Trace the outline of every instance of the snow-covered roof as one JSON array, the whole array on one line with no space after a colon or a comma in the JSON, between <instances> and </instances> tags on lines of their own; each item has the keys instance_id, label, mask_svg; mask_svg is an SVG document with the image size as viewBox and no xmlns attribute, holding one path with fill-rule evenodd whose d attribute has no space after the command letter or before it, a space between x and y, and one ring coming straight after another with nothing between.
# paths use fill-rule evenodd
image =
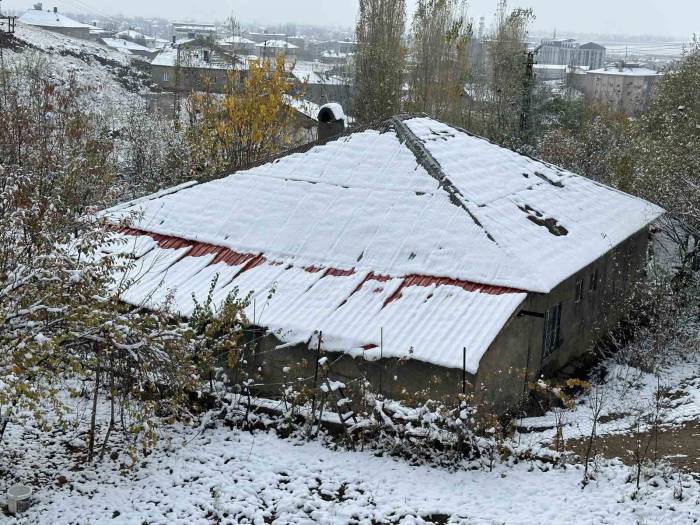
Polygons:
<instances>
[{"instance_id":1,"label":"snow-covered roof","mask_svg":"<svg viewBox=\"0 0 700 525\"><path fill-rule=\"evenodd\" d=\"M298 46L287 42L283 40L266 40L266 41L256 44L256 47L262 48L285 49L298 49Z\"/></svg>"},{"instance_id":2,"label":"snow-covered roof","mask_svg":"<svg viewBox=\"0 0 700 525\"><path fill-rule=\"evenodd\" d=\"M615 67L606 68L589 71L589 74L621 75L624 76L638 76L642 77L653 76L661 76L663 73L650 69L641 67L625 67L623 68Z\"/></svg>"},{"instance_id":3,"label":"snow-covered roof","mask_svg":"<svg viewBox=\"0 0 700 525\"><path fill-rule=\"evenodd\" d=\"M121 52L128 52L127 54L135 52L144 52L151 53L155 51L150 48L140 45L130 41L119 38L101 38L102 42L107 46Z\"/></svg>"},{"instance_id":4,"label":"snow-covered roof","mask_svg":"<svg viewBox=\"0 0 700 525\"><path fill-rule=\"evenodd\" d=\"M255 43L254 41L241 36L231 36L224 39L219 40L219 45L254 45Z\"/></svg>"},{"instance_id":5,"label":"snow-covered roof","mask_svg":"<svg viewBox=\"0 0 700 525\"><path fill-rule=\"evenodd\" d=\"M92 28L92 26L74 20L60 13L56 13L52 11L48 11L33 9L24 13L18 20L24 24L42 27L69 28Z\"/></svg>"},{"instance_id":6,"label":"snow-covered roof","mask_svg":"<svg viewBox=\"0 0 700 525\"><path fill-rule=\"evenodd\" d=\"M293 66L291 73L299 82L304 82L313 85L347 85L348 81L331 74L332 66L316 62L311 62L297 61Z\"/></svg>"},{"instance_id":7,"label":"snow-covered roof","mask_svg":"<svg viewBox=\"0 0 700 525\"><path fill-rule=\"evenodd\" d=\"M312 119L317 121L319 112L321 108L320 105L309 100L296 98L289 95L284 95L284 102L295 110L307 116Z\"/></svg>"},{"instance_id":8,"label":"snow-covered roof","mask_svg":"<svg viewBox=\"0 0 700 525\"><path fill-rule=\"evenodd\" d=\"M115 34L115 38L135 40L140 40L148 42L156 42L156 38L149 36L137 31L129 29L127 30L121 31Z\"/></svg>"},{"instance_id":9,"label":"snow-covered roof","mask_svg":"<svg viewBox=\"0 0 700 525\"><path fill-rule=\"evenodd\" d=\"M180 56L180 66L184 68L191 68L221 70L241 69L247 67L247 60L243 57L239 56L235 57L236 64L230 63L229 60L233 63L234 57L225 60L220 58L216 52L210 52L210 60L205 62L203 51L198 49L186 49L181 51ZM151 65L158 66L175 67L177 63L177 49L171 47L160 51L151 61Z\"/></svg>"},{"instance_id":10,"label":"snow-covered roof","mask_svg":"<svg viewBox=\"0 0 700 525\"><path fill-rule=\"evenodd\" d=\"M211 24L198 24L186 22L184 23L176 23L178 22L172 24L174 30L180 32L185 31L204 32L208 32L215 33L217 30L216 26Z\"/></svg>"},{"instance_id":11,"label":"snow-covered roof","mask_svg":"<svg viewBox=\"0 0 700 525\"><path fill-rule=\"evenodd\" d=\"M547 292L656 219L663 211L654 205L547 164L520 155L427 117L389 119L379 130L367 129L225 178L142 199L110 210L114 218L139 211L132 233L143 246L141 269L148 268L145 279L125 293L126 302L162 301L170 289L176 290L174 307L185 316L192 312L191 293L204 297L215 274L221 274L214 299L221 300L235 287L244 295L252 291L258 304L256 323L278 332L280 339L291 342L307 341L315 330L322 330L327 350L373 349L384 327L384 356L409 357L442 366L461 368L463 347L468 347L467 370L475 372L484 353L530 292Z\"/></svg>"}]
</instances>

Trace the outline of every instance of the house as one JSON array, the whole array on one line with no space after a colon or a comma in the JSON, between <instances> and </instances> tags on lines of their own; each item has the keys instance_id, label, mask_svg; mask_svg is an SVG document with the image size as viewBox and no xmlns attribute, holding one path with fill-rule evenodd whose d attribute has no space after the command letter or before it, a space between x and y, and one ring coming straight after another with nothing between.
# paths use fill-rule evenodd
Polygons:
<instances>
[{"instance_id":1,"label":"house","mask_svg":"<svg viewBox=\"0 0 700 525\"><path fill-rule=\"evenodd\" d=\"M318 62L312 62L296 60L291 71L294 82L303 87L304 98L317 104L322 105L337 101L350 112L353 110L354 87L351 81L341 74L331 65Z\"/></svg>"},{"instance_id":2,"label":"house","mask_svg":"<svg viewBox=\"0 0 700 525\"><path fill-rule=\"evenodd\" d=\"M201 24L185 22L186 23L172 23L172 32L176 40L187 39L196 39L200 38L205 39L215 39L218 31L216 26L211 24Z\"/></svg>"},{"instance_id":3,"label":"house","mask_svg":"<svg viewBox=\"0 0 700 525\"><path fill-rule=\"evenodd\" d=\"M87 40L91 39L91 34L92 26L74 20L58 12L58 9L54 7L52 11L44 11L41 3L37 3L32 10L25 12L18 20L22 23L58 33L68 36Z\"/></svg>"},{"instance_id":4,"label":"house","mask_svg":"<svg viewBox=\"0 0 700 525\"><path fill-rule=\"evenodd\" d=\"M534 49L537 54L537 62L541 64L575 66L584 66L590 69L597 69L603 67L606 57L606 48L598 44L592 42L584 43L580 43L572 39L546 39L541 41L541 44Z\"/></svg>"},{"instance_id":5,"label":"house","mask_svg":"<svg viewBox=\"0 0 700 525\"><path fill-rule=\"evenodd\" d=\"M255 45L259 56L265 58L270 58L281 54L290 57L295 56L299 47L284 40L266 40Z\"/></svg>"},{"instance_id":6,"label":"house","mask_svg":"<svg viewBox=\"0 0 700 525\"><path fill-rule=\"evenodd\" d=\"M110 38L114 37L115 32L101 28L97 27L93 27L90 31L90 39L94 41L98 41L103 38Z\"/></svg>"},{"instance_id":7,"label":"house","mask_svg":"<svg viewBox=\"0 0 700 525\"><path fill-rule=\"evenodd\" d=\"M565 81L573 75L584 75L588 70L588 66L571 66L563 65L541 64L536 64L533 66L537 81L543 81L541 82L558 81Z\"/></svg>"},{"instance_id":8,"label":"house","mask_svg":"<svg viewBox=\"0 0 700 525\"><path fill-rule=\"evenodd\" d=\"M305 144L314 141L318 138L317 132L321 107L317 104L311 101L289 95L284 95L284 102L293 112L291 122L288 128L288 133L293 144Z\"/></svg>"},{"instance_id":9,"label":"house","mask_svg":"<svg viewBox=\"0 0 700 525\"><path fill-rule=\"evenodd\" d=\"M284 41L286 39L287 35L283 33L252 32L246 32L245 36L256 43L261 43L267 40L280 40Z\"/></svg>"},{"instance_id":10,"label":"house","mask_svg":"<svg viewBox=\"0 0 700 525\"><path fill-rule=\"evenodd\" d=\"M159 52L155 49L144 46L125 39L104 37L99 39L99 42L123 54L141 57L148 59L151 59Z\"/></svg>"},{"instance_id":11,"label":"house","mask_svg":"<svg viewBox=\"0 0 700 525\"><path fill-rule=\"evenodd\" d=\"M232 36L218 40L218 45L230 53L236 55L256 55L256 42L247 38L240 36Z\"/></svg>"},{"instance_id":12,"label":"house","mask_svg":"<svg viewBox=\"0 0 700 525\"><path fill-rule=\"evenodd\" d=\"M247 71L247 62L244 58L230 54L217 45L203 40L192 40L176 44L159 52L151 62L151 71L152 81L164 90L176 92L187 92L206 89L215 93L224 93L232 71Z\"/></svg>"},{"instance_id":13,"label":"house","mask_svg":"<svg viewBox=\"0 0 700 525\"><path fill-rule=\"evenodd\" d=\"M354 57L354 53L346 53L335 51L323 51L320 56L320 61L324 63L329 64L340 65L347 64L352 57Z\"/></svg>"},{"instance_id":14,"label":"house","mask_svg":"<svg viewBox=\"0 0 700 525\"><path fill-rule=\"evenodd\" d=\"M548 164L521 155L424 116L400 116L350 134L325 138L252 168L211 182L187 184L108 210L111 221L134 216L130 229L119 230L128 243L118 248L132 254L136 265L126 277L132 284L121 298L132 305L154 306L170 298L170 308L185 317L193 314L193 296L204 301L216 277L212 298L217 305L233 291L252 298L246 314L257 329L248 361L259 383L281 383L285 370L293 370L294 377L314 377L314 364L320 353L331 359L333 375L343 382L364 377L385 394L399 399L424 391L434 398L461 394L464 376L480 405L502 413L519 402L530 381L549 371L557 370L590 349L603 331L615 325L624 313L624 300L645 266L650 226L664 211L649 203ZM335 125L336 111L332 106L320 120Z\"/></svg>"},{"instance_id":15,"label":"house","mask_svg":"<svg viewBox=\"0 0 700 525\"><path fill-rule=\"evenodd\" d=\"M132 29L117 32L114 36L115 38L125 40L140 45L140 46L152 49L161 48L168 44L168 41L147 35Z\"/></svg>"},{"instance_id":16,"label":"house","mask_svg":"<svg viewBox=\"0 0 700 525\"><path fill-rule=\"evenodd\" d=\"M623 64L618 67L599 69L587 72L581 83L581 88L588 103L606 106L609 110L631 116L638 116L646 111L653 99L659 80L663 77L662 73L646 68Z\"/></svg>"}]
</instances>

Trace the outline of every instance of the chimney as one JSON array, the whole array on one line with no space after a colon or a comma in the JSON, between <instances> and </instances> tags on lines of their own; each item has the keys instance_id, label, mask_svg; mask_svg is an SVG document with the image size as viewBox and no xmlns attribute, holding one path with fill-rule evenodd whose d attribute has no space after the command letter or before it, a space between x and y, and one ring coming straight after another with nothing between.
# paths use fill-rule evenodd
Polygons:
<instances>
[{"instance_id":1,"label":"chimney","mask_svg":"<svg viewBox=\"0 0 700 525\"><path fill-rule=\"evenodd\" d=\"M57 14L58 13L58 9L59 8L55 7L53 9L54 14Z\"/></svg>"},{"instance_id":2,"label":"chimney","mask_svg":"<svg viewBox=\"0 0 700 525\"><path fill-rule=\"evenodd\" d=\"M341 134L346 130L346 117L341 105L336 103L331 103L323 106L320 110L318 116L318 140L326 140Z\"/></svg>"}]
</instances>

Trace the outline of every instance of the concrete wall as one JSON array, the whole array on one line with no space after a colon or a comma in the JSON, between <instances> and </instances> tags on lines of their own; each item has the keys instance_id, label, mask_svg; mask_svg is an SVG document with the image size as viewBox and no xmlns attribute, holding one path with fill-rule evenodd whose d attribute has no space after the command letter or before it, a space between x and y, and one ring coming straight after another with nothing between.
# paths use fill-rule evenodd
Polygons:
<instances>
[{"instance_id":1,"label":"concrete wall","mask_svg":"<svg viewBox=\"0 0 700 525\"><path fill-rule=\"evenodd\" d=\"M186 92L203 90L205 85L205 79L209 79L211 83L209 86L210 91L217 93L224 93L230 70L224 69L213 69L180 67L180 78L177 80L177 68L170 66L151 65L151 71L152 81L166 91L175 91L176 87L182 92Z\"/></svg>"},{"instance_id":2,"label":"concrete wall","mask_svg":"<svg viewBox=\"0 0 700 525\"><path fill-rule=\"evenodd\" d=\"M514 314L482 359L476 377L467 373L468 391L473 394L483 413L504 414L519 404L528 391L528 381L533 381L541 374L550 375L591 350L595 343L620 321L625 313L623 303L644 270L649 240L649 231L645 228L604 256L565 281L548 294L530 294L519 311ZM365 377L376 390L392 398L409 400L425 398L438 399L457 396L462 390L463 370L444 368L413 360L400 361L395 359L371 362L336 353L323 354L332 361L332 377L348 384ZM281 343L272 335L257 339L250 351L249 368L259 382L271 385L260 389L263 394L274 396L279 395L281 383L285 380L284 367L291 367L287 380L306 379L298 385L312 386L317 353L303 345L274 350ZM550 355L544 355L544 319L521 313L527 312L541 314L561 302L561 345ZM577 285L582 282L582 297L577 301ZM591 278L598 273L595 289L591 288Z\"/></svg>"},{"instance_id":3,"label":"concrete wall","mask_svg":"<svg viewBox=\"0 0 700 525\"><path fill-rule=\"evenodd\" d=\"M649 243L649 230L645 228L593 263L566 280L548 294L530 294L521 309L521 313L528 312L541 314L558 304L562 304L559 347L549 355L544 355L544 319L528 315L517 314L512 318L483 358L476 379L477 397L482 401L492 404L499 413L517 404L518 399L527 388L526 380L533 381L540 375L550 376L592 349L596 343L621 321L626 312L624 303L644 271ZM596 273L598 278L595 290L591 290L591 280ZM577 283L582 285L581 300L577 300Z\"/></svg>"},{"instance_id":4,"label":"concrete wall","mask_svg":"<svg viewBox=\"0 0 700 525\"><path fill-rule=\"evenodd\" d=\"M638 116L647 110L654 96L660 76L617 75L612 73L598 73L590 72L585 76L582 86L587 102L606 106L613 111L632 116Z\"/></svg>"},{"instance_id":5,"label":"concrete wall","mask_svg":"<svg viewBox=\"0 0 700 525\"><path fill-rule=\"evenodd\" d=\"M81 27L77 28L65 27L52 27L40 27L42 29L65 35L70 37L88 40L91 39L90 31L90 27Z\"/></svg>"}]
</instances>

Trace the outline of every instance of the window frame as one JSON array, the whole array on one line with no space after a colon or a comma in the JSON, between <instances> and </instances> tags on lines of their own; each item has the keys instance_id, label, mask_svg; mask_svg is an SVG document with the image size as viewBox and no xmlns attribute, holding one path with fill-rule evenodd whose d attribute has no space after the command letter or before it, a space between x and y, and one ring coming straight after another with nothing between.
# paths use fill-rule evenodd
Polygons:
<instances>
[{"instance_id":1,"label":"window frame","mask_svg":"<svg viewBox=\"0 0 700 525\"><path fill-rule=\"evenodd\" d=\"M598 288L599 276L599 272L596 268L590 276L589 281L589 292L596 292Z\"/></svg>"},{"instance_id":2,"label":"window frame","mask_svg":"<svg viewBox=\"0 0 700 525\"><path fill-rule=\"evenodd\" d=\"M583 279L578 281L577 281L575 285L575 290L574 301L577 305L583 301L584 291L584 283Z\"/></svg>"},{"instance_id":3,"label":"window frame","mask_svg":"<svg viewBox=\"0 0 700 525\"><path fill-rule=\"evenodd\" d=\"M543 359L548 357L561 347L561 325L562 303L558 303L550 308L545 313L543 335Z\"/></svg>"}]
</instances>

